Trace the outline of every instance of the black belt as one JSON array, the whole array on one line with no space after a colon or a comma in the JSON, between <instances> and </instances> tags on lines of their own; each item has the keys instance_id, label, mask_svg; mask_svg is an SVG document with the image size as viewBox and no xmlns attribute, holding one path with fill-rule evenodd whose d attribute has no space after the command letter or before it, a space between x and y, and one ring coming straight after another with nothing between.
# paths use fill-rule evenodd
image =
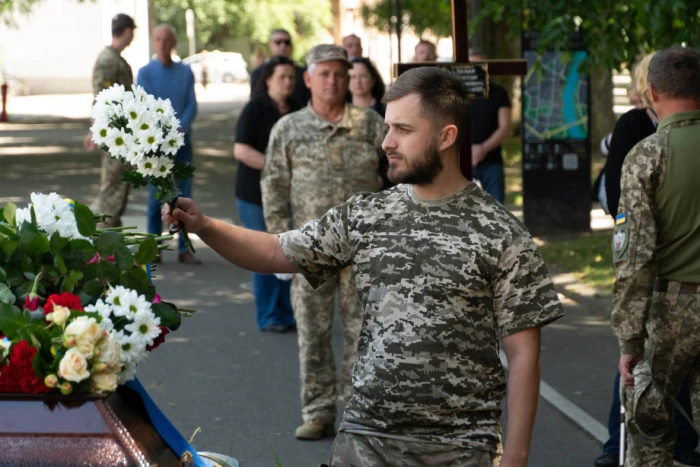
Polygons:
<instances>
[{"instance_id":1,"label":"black belt","mask_svg":"<svg viewBox=\"0 0 700 467\"><path fill-rule=\"evenodd\" d=\"M680 294L693 294L700 293L700 284L690 283L680 283ZM670 281L663 279L657 279L654 284L654 291L664 293L668 291Z\"/></svg>"}]
</instances>

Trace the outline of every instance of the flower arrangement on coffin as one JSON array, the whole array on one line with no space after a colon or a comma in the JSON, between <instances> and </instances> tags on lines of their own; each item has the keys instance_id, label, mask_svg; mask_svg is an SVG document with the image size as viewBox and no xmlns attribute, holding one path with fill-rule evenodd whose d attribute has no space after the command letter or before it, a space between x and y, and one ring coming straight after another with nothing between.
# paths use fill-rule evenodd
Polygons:
<instances>
[{"instance_id":1,"label":"flower arrangement on coffin","mask_svg":"<svg viewBox=\"0 0 700 467\"><path fill-rule=\"evenodd\" d=\"M10 202L4 206L0 221L0 393L36 394L54 392L69 393L102 393L114 391L118 384L133 379L137 365L145 359L150 351L163 342L166 334L180 325L181 316L188 316L193 310L177 309L174 305L161 301L142 266L151 262L158 252L157 241L172 238L132 232L130 227L97 230L95 221L101 219L80 203L71 203L54 193L48 195L32 193L32 204L22 210Z\"/></svg>"},{"instance_id":2,"label":"flower arrangement on coffin","mask_svg":"<svg viewBox=\"0 0 700 467\"><path fill-rule=\"evenodd\" d=\"M169 99L157 99L146 93L139 85L133 85L131 91L127 91L122 85L115 84L97 94L92 112L93 124L91 128L93 141L113 158L120 160L134 170L124 171L123 181L137 188L150 184L155 186L157 199L167 203L174 209L177 197L181 194L177 182L193 177L194 168L185 162L175 162L175 157L180 147L184 146L184 135ZM180 235L184 235L186 247L194 253L194 249L186 231L183 227ZM175 233L180 229L171 227L170 232Z\"/></svg>"}]
</instances>

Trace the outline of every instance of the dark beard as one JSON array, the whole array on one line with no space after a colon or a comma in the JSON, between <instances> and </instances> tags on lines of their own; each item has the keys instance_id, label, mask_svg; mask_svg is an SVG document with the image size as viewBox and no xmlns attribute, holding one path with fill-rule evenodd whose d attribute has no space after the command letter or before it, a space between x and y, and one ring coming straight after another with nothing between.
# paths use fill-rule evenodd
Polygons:
<instances>
[{"instance_id":1,"label":"dark beard","mask_svg":"<svg viewBox=\"0 0 700 467\"><path fill-rule=\"evenodd\" d=\"M440 158L437 139L435 137L431 142L425 155L420 159L409 164L407 159L405 159L408 165L407 169L399 172L390 164L387 175L388 179L395 184L400 184L402 183L416 185L426 185L432 183L436 177L443 169L443 165Z\"/></svg>"}]
</instances>

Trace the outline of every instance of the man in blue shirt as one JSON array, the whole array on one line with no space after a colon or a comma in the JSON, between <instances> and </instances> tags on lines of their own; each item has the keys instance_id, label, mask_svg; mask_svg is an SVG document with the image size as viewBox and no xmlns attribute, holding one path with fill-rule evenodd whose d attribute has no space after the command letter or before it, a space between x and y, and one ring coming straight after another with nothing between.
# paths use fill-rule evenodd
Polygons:
<instances>
[{"instance_id":1,"label":"man in blue shirt","mask_svg":"<svg viewBox=\"0 0 700 467\"><path fill-rule=\"evenodd\" d=\"M181 130L185 135L185 143L178 152L175 160L192 164L192 147L191 138L192 124L196 114L197 106L194 88L194 76L189 66L172 60L172 51L177 44L175 30L169 24L163 24L156 27L153 32L153 44L157 57L139 70L137 77L137 84L143 87L146 92L153 95L157 98L169 99L181 123ZM152 185L149 189L148 218L148 232L161 235L162 227L159 202L155 197L155 190ZM184 236L180 235L178 241L180 262L190 264L202 264L186 248L184 242ZM192 185L192 179L181 181L180 188L184 197L191 197Z\"/></svg>"}]
</instances>

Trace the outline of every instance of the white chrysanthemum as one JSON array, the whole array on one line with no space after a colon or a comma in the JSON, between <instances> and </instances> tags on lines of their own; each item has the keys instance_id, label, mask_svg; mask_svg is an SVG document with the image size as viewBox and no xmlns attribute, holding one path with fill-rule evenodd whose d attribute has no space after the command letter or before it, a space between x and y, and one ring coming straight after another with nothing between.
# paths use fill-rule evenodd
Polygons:
<instances>
[{"instance_id":1,"label":"white chrysanthemum","mask_svg":"<svg viewBox=\"0 0 700 467\"><path fill-rule=\"evenodd\" d=\"M110 87L101 91L96 97L96 103L101 104L105 104L110 105L107 103L121 102L124 97L125 89L123 85L115 84Z\"/></svg>"},{"instance_id":2,"label":"white chrysanthemum","mask_svg":"<svg viewBox=\"0 0 700 467\"><path fill-rule=\"evenodd\" d=\"M146 344L149 345L153 345L154 339L158 337L161 333L160 324L160 319L151 313L150 315L144 314L135 318L133 322L125 326L125 330L131 332L132 336L136 336Z\"/></svg>"},{"instance_id":3,"label":"white chrysanthemum","mask_svg":"<svg viewBox=\"0 0 700 467\"><path fill-rule=\"evenodd\" d=\"M181 127L181 123L180 121L177 117L173 116L166 122L164 122L165 126L171 131L178 131Z\"/></svg>"},{"instance_id":4,"label":"white chrysanthemum","mask_svg":"<svg viewBox=\"0 0 700 467\"><path fill-rule=\"evenodd\" d=\"M157 160L155 171L155 177L162 178L170 176L171 173L174 166L173 160L166 156L159 156Z\"/></svg>"},{"instance_id":5,"label":"white chrysanthemum","mask_svg":"<svg viewBox=\"0 0 700 467\"><path fill-rule=\"evenodd\" d=\"M148 99L149 95L141 86L135 84L133 85L132 86L132 91L134 95L135 100L140 101L138 102L146 103Z\"/></svg>"},{"instance_id":6,"label":"white chrysanthemum","mask_svg":"<svg viewBox=\"0 0 700 467\"><path fill-rule=\"evenodd\" d=\"M112 315L112 307L101 299L98 299L94 305L87 305L84 309L84 311L89 312L94 312L99 314L103 318L110 318Z\"/></svg>"},{"instance_id":7,"label":"white chrysanthemum","mask_svg":"<svg viewBox=\"0 0 700 467\"><path fill-rule=\"evenodd\" d=\"M175 114L174 110L169 99L159 99L161 98L155 100L155 102L149 102L149 108L156 113L161 121L166 122L170 120Z\"/></svg>"},{"instance_id":8,"label":"white chrysanthemum","mask_svg":"<svg viewBox=\"0 0 700 467\"><path fill-rule=\"evenodd\" d=\"M141 163L145 155L144 151L141 149L139 144L135 144L132 149L125 153L124 157L127 163L137 166Z\"/></svg>"},{"instance_id":9,"label":"white chrysanthemum","mask_svg":"<svg viewBox=\"0 0 700 467\"><path fill-rule=\"evenodd\" d=\"M51 193L47 195L40 193L32 193L31 196L32 203L26 208L18 209L16 213L16 220L18 225L31 221L31 208L34 207L37 226L46 233L50 237L53 233L58 232L63 238L82 239L86 239L79 233L73 211L67 201L62 198L56 193Z\"/></svg>"},{"instance_id":10,"label":"white chrysanthemum","mask_svg":"<svg viewBox=\"0 0 700 467\"><path fill-rule=\"evenodd\" d=\"M103 102L95 102L91 111L91 116L94 120L98 120L107 121L109 118L109 105Z\"/></svg>"},{"instance_id":11,"label":"white chrysanthemum","mask_svg":"<svg viewBox=\"0 0 700 467\"><path fill-rule=\"evenodd\" d=\"M132 93L132 99L122 104L123 111L125 116L129 122L128 127L134 130L132 123L143 119L144 115L148 110L146 106L142 103L134 99Z\"/></svg>"},{"instance_id":12,"label":"white chrysanthemum","mask_svg":"<svg viewBox=\"0 0 700 467\"><path fill-rule=\"evenodd\" d=\"M120 330L114 334L117 340L122 347L122 351L126 362L137 364L143 361L147 357L146 344L142 338L137 335Z\"/></svg>"},{"instance_id":13,"label":"white chrysanthemum","mask_svg":"<svg viewBox=\"0 0 700 467\"><path fill-rule=\"evenodd\" d=\"M158 157L144 157L141 161L137 166L138 172L144 176L156 176L156 173L158 161Z\"/></svg>"},{"instance_id":14,"label":"white chrysanthemum","mask_svg":"<svg viewBox=\"0 0 700 467\"><path fill-rule=\"evenodd\" d=\"M184 133L179 131L175 128L168 133L161 144L161 151L166 154L175 155L178 151L184 144Z\"/></svg>"},{"instance_id":15,"label":"white chrysanthemum","mask_svg":"<svg viewBox=\"0 0 700 467\"><path fill-rule=\"evenodd\" d=\"M109 129L109 121L102 118L96 118L93 124L90 129L92 135L92 139L99 147L106 143L108 133Z\"/></svg>"},{"instance_id":16,"label":"white chrysanthemum","mask_svg":"<svg viewBox=\"0 0 700 467\"><path fill-rule=\"evenodd\" d=\"M122 370L119 375L119 384L123 384L134 379L136 374L136 364L129 362L127 362L124 366Z\"/></svg>"},{"instance_id":17,"label":"white chrysanthemum","mask_svg":"<svg viewBox=\"0 0 700 467\"><path fill-rule=\"evenodd\" d=\"M110 318L102 317L99 323L100 328L106 331L110 332L114 330L114 326L113 322Z\"/></svg>"},{"instance_id":18,"label":"white chrysanthemum","mask_svg":"<svg viewBox=\"0 0 700 467\"><path fill-rule=\"evenodd\" d=\"M158 151L163 140L162 130L156 127L155 127L150 130L144 131L139 131L135 133L140 143L141 147L146 153L150 152L154 152L154 153Z\"/></svg>"},{"instance_id":19,"label":"white chrysanthemum","mask_svg":"<svg viewBox=\"0 0 700 467\"><path fill-rule=\"evenodd\" d=\"M115 316L122 316L125 314L120 312L123 310L123 303L126 303L128 299L124 297L126 297L130 291L130 290L120 285L114 287L110 287L106 296L105 301L107 304L112 305L112 314Z\"/></svg>"},{"instance_id":20,"label":"white chrysanthemum","mask_svg":"<svg viewBox=\"0 0 700 467\"><path fill-rule=\"evenodd\" d=\"M134 143L134 139L133 136L118 128L110 128L107 133L107 137L105 142L111 156L119 158L124 158L127 152Z\"/></svg>"},{"instance_id":21,"label":"white chrysanthemum","mask_svg":"<svg viewBox=\"0 0 700 467\"><path fill-rule=\"evenodd\" d=\"M152 114L148 113L147 109L144 108L143 112L134 120L129 120L128 126L139 139L143 139L141 136L147 132L159 130L159 125L157 121Z\"/></svg>"}]
</instances>

